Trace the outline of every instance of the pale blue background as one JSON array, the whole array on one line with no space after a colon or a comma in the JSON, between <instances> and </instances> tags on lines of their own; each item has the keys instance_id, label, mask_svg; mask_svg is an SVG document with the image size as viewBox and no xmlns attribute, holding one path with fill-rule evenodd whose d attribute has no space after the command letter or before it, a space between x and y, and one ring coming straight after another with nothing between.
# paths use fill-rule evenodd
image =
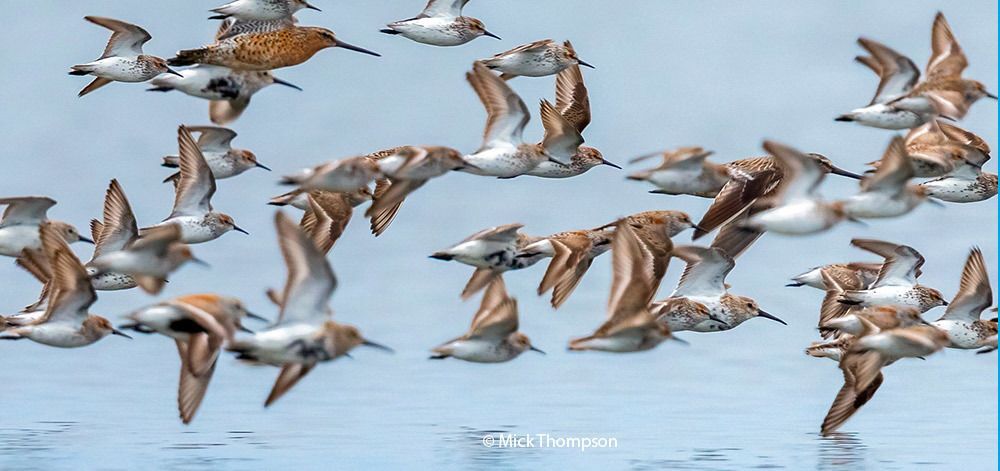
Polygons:
<instances>
[{"instance_id":1,"label":"pale blue background","mask_svg":"<svg viewBox=\"0 0 1000 471\"><path fill-rule=\"evenodd\" d=\"M997 465L997 357L954 351L891 366L879 395L842 429L850 434L834 441L817 438L819 424L842 381L834 363L801 354L815 334L820 291L782 287L788 277L817 264L871 258L847 244L856 235L910 243L927 257L922 282L953 296L968 248L982 246L996 281L997 202L919 208L907 217L860 226L847 224L819 236L797 239L768 235L742 257L729 280L735 293L749 295L791 325L755 319L727 334L685 335L691 346L668 345L636 355L568 354L566 340L589 332L601 322L610 278L609 257L599 259L569 302L557 313L533 293L543 267L509 275L507 284L520 301L522 328L547 355L528 354L503 366L426 361L427 349L464 331L476 306L457 299L470 269L425 257L483 227L518 221L534 235L598 225L646 209L681 209L700 217L709 201L649 195L645 185L624 180L625 173L603 166L570 181L521 178L509 182L455 174L432 182L408 200L389 232L374 240L361 219L353 222L330 257L341 284L331 303L340 319L398 350L395 356L359 349L354 358L321 366L269 411L260 406L277 371L222 361L198 418L186 428L176 419L176 356L172 342L162 337L109 338L87 349L65 352L24 342L0 344L3 362L0 468L358 468L368 466L445 468L744 469L755 467L838 469L995 469ZM598 69L585 71L595 116L585 138L621 165L632 156L667 146L702 145L721 162L758 154L764 137L826 155L853 171L880 156L892 133L832 121L833 116L868 102L877 80L853 59L859 34L873 37L926 64L932 15L942 7L971 62L966 74L997 90L997 2L890 1L876 2L769 1L731 2L474 0L465 13L482 19L503 41L484 38L459 48L434 48L377 33L384 23L418 13L423 1L314 0L324 12L303 12L302 23L331 27L342 39L383 53L380 59L340 50L323 51L305 65L277 72L306 91L275 87L262 91L236 125L239 146L253 149L276 173L255 171L221 183L214 203L254 235L231 234L195 249L213 268L186 267L173 278L160 299L205 290L241 296L256 312L275 315L262 292L283 282L284 270L274 238L268 197L281 192L275 176L326 160L402 144L442 144L471 152L479 143L485 113L462 76L473 60L540 38L572 39L580 55ZM75 95L88 79L66 75L67 66L96 58L107 39L105 31L80 19L90 13L140 23L154 35L145 51L162 56L207 42L216 24L205 19L213 1L8 2L0 38L1 195L47 194L60 202L49 214L82 227L99 214L108 179L119 177L143 225L168 215L172 196L158 157L174 151L177 124L207 124L207 102L181 95L146 93L143 85L115 84L79 100ZM618 450L487 450L478 440L489 430L619 438ZM8 260L0 264L0 312L11 312L33 299L38 285ZM93 311L114 318L155 300L138 291L103 293ZM962 124L997 146L997 103L983 100ZM519 78L510 83L531 107L554 94L552 78ZM852 181L832 177L822 188L827 197L846 196L856 189ZM674 264L660 294L669 294L681 266ZM541 126L533 119L526 137L540 138Z\"/></svg>"}]
</instances>

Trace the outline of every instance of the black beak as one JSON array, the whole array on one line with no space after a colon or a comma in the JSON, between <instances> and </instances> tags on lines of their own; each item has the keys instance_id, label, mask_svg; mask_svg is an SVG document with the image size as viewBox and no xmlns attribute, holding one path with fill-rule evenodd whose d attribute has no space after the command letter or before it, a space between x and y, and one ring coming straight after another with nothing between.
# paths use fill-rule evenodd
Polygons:
<instances>
[{"instance_id":1,"label":"black beak","mask_svg":"<svg viewBox=\"0 0 1000 471\"><path fill-rule=\"evenodd\" d=\"M375 52L356 46L337 40L335 42L335 46L354 51L378 57L381 57L381 55Z\"/></svg>"},{"instance_id":2,"label":"black beak","mask_svg":"<svg viewBox=\"0 0 1000 471\"><path fill-rule=\"evenodd\" d=\"M322 10L308 3L305 3L305 7L304 8L313 10L318 11L322 11Z\"/></svg>"},{"instance_id":3,"label":"black beak","mask_svg":"<svg viewBox=\"0 0 1000 471\"><path fill-rule=\"evenodd\" d=\"M267 171L272 171L270 168L258 162L256 162L255 165L257 167L263 169Z\"/></svg>"},{"instance_id":4,"label":"black beak","mask_svg":"<svg viewBox=\"0 0 1000 471\"><path fill-rule=\"evenodd\" d=\"M477 170L481 170L481 168L477 166L466 161L461 168L460 168L456 170L472 169Z\"/></svg>"},{"instance_id":5,"label":"black beak","mask_svg":"<svg viewBox=\"0 0 1000 471\"><path fill-rule=\"evenodd\" d=\"M209 268L211 267L210 264L201 259L192 256L189 260L191 262L204 267Z\"/></svg>"},{"instance_id":6,"label":"black beak","mask_svg":"<svg viewBox=\"0 0 1000 471\"><path fill-rule=\"evenodd\" d=\"M702 232L709 232L702 227L697 224L692 223L691 227L697 231Z\"/></svg>"},{"instance_id":7,"label":"black beak","mask_svg":"<svg viewBox=\"0 0 1000 471\"><path fill-rule=\"evenodd\" d=\"M247 311L244 315L248 318L256 320L265 322L269 322L270 321L266 318L262 316Z\"/></svg>"},{"instance_id":8,"label":"black beak","mask_svg":"<svg viewBox=\"0 0 1000 471\"><path fill-rule=\"evenodd\" d=\"M166 69L166 73L172 74L180 77L183 78L184 76L178 72L168 67Z\"/></svg>"},{"instance_id":9,"label":"black beak","mask_svg":"<svg viewBox=\"0 0 1000 471\"><path fill-rule=\"evenodd\" d=\"M831 173L842 176L858 180L862 178L860 175L853 173L835 166L832 166Z\"/></svg>"},{"instance_id":10,"label":"black beak","mask_svg":"<svg viewBox=\"0 0 1000 471\"><path fill-rule=\"evenodd\" d=\"M80 235L79 237L78 235L78 240L82 242L93 244L95 244L95 242L91 239Z\"/></svg>"},{"instance_id":11,"label":"black beak","mask_svg":"<svg viewBox=\"0 0 1000 471\"><path fill-rule=\"evenodd\" d=\"M942 306L948 306L949 304L950 303L944 300L942 300Z\"/></svg>"},{"instance_id":12,"label":"black beak","mask_svg":"<svg viewBox=\"0 0 1000 471\"><path fill-rule=\"evenodd\" d=\"M990 98L994 100L998 100L998 96L989 92L984 92L986 97Z\"/></svg>"},{"instance_id":13,"label":"black beak","mask_svg":"<svg viewBox=\"0 0 1000 471\"><path fill-rule=\"evenodd\" d=\"M618 165L611 162L602 158L601 163L604 165L610 166L617 169L621 170L623 168Z\"/></svg>"},{"instance_id":14,"label":"black beak","mask_svg":"<svg viewBox=\"0 0 1000 471\"><path fill-rule=\"evenodd\" d=\"M546 352L542 351L542 350L530 345L529 346L529 350L533 351L546 355Z\"/></svg>"},{"instance_id":15,"label":"black beak","mask_svg":"<svg viewBox=\"0 0 1000 471\"><path fill-rule=\"evenodd\" d=\"M378 343L366 339L362 341L362 345L372 347L384 351L388 353L395 353L393 349Z\"/></svg>"},{"instance_id":16,"label":"black beak","mask_svg":"<svg viewBox=\"0 0 1000 471\"><path fill-rule=\"evenodd\" d=\"M276 78L272 78L273 82L273 83L282 85L295 89L302 92L302 88L289 82Z\"/></svg>"},{"instance_id":17,"label":"black beak","mask_svg":"<svg viewBox=\"0 0 1000 471\"><path fill-rule=\"evenodd\" d=\"M242 332L250 334L254 334L254 332L240 324L237 324L236 328Z\"/></svg>"},{"instance_id":18,"label":"black beak","mask_svg":"<svg viewBox=\"0 0 1000 471\"><path fill-rule=\"evenodd\" d=\"M484 30L484 35L487 36L494 38L498 40L503 40L500 37L488 31Z\"/></svg>"},{"instance_id":19,"label":"black beak","mask_svg":"<svg viewBox=\"0 0 1000 471\"><path fill-rule=\"evenodd\" d=\"M779 318L770 314L765 311L758 309L757 314L759 317L763 317L780 323L784 325L787 325L787 323Z\"/></svg>"},{"instance_id":20,"label":"black beak","mask_svg":"<svg viewBox=\"0 0 1000 471\"><path fill-rule=\"evenodd\" d=\"M732 327L728 323L714 315L708 315L709 319L719 323L722 324L727 327Z\"/></svg>"},{"instance_id":21,"label":"black beak","mask_svg":"<svg viewBox=\"0 0 1000 471\"><path fill-rule=\"evenodd\" d=\"M578 64L592 69L596 69L594 66L582 60L579 60L578 58Z\"/></svg>"},{"instance_id":22,"label":"black beak","mask_svg":"<svg viewBox=\"0 0 1000 471\"><path fill-rule=\"evenodd\" d=\"M131 340L132 339L134 339L132 337L124 333L119 330L112 328L112 334L115 335L121 336Z\"/></svg>"},{"instance_id":23,"label":"black beak","mask_svg":"<svg viewBox=\"0 0 1000 471\"><path fill-rule=\"evenodd\" d=\"M243 233L247 235L250 235L250 233L245 230L234 224L233 225L233 230Z\"/></svg>"}]
</instances>

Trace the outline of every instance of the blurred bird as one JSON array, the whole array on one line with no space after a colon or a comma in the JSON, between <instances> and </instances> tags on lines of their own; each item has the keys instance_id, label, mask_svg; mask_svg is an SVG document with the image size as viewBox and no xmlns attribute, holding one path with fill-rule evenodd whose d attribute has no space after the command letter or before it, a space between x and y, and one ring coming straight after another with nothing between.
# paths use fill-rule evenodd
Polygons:
<instances>
[{"instance_id":1,"label":"blurred bird","mask_svg":"<svg viewBox=\"0 0 1000 471\"><path fill-rule=\"evenodd\" d=\"M501 38L486 30L484 23L476 18L462 16L462 9L470 0L429 0L424 9L415 17L390 23L380 32L392 35L400 35L411 40L425 44L439 46L456 46L464 44L481 36L488 36L499 40Z\"/></svg>"},{"instance_id":2,"label":"blurred bird","mask_svg":"<svg viewBox=\"0 0 1000 471\"><path fill-rule=\"evenodd\" d=\"M306 169L297 174L283 177L281 183L288 185L298 185L300 190L306 191L315 190L349 193L355 192L368 187L369 183L382 175L376 160L367 156L356 156L327 162L310 169Z\"/></svg>"},{"instance_id":3,"label":"blurred bird","mask_svg":"<svg viewBox=\"0 0 1000 471\"><path fill-rule=\"evenodd\" d=\"M159 226L146 230L141 238L119 250L103 253L92 261L90 265L93 271L93 276L98 277L110 275L128 276L146 292L154 295L159 293L167 281L168 276L186 262L204 263L193 256L190 248L181 241L182 230L179 224L169 224L164 226Z\"/></svg>"},{"instance_id":4,"label":"blurred bird","mask_svg":"<svg viewBox=\"0 0 1000 471\"><path fill-rule=\"evenodd\" d=\"M243 21L261 20L268 21L290 19L297 12L303 9L309 9L317 11L322 11L304 0L235 0L209 11L218 14L208 19L226 19L231 17Z\"/></svg>"},{"instance_id":5,"label":"blurred bird","mask_svg":"<svg viewBox=\"0 0 1000 471\"><path fill-rule=\"evenodd\" d=\"M918 205L927 199L925 188L908 182L914 177L913 169L909 161L901 137L896 136L889 144L874 175L863 179L860 184L861 192L842 201L842 209L846 217L855 219L866 218L884 218L901 216L910 212Z\"/></svg>"},{"instance_id":6,"label":"blurred bird","mask_svg":"<svg viewBox=\"0 0 1000 471\"><path fill-rule=\"evenodd\" d=\"M524 246L520 254L530 259L538 255L552 258L536 291L540 296L551 290L552 294L550 303L554 309L558 309L570 296L589 269L594 259L610 249L613 232L605 228L556 233Z\"/></svg>"},{"instance_id":7,"label":"blurred bird","mask_svg":"<svg viewBox=\"0 0 1000 471\"><path fill-rule=\"evenodd\" d=\"M150 34L141 27L115 19L86 15L85 20L108 29L113 32L101 57L92 62L72 66L69 74L78 76L91 75L97 77L79 92L78 96L83 96L114 81L125 82L144 82L150 80L163 73L168 73L180 76L180 74L168 67L167 61L157 57L144 54L141 47L152 38Z\"/></svg>"},{"instance_id":8,"label":"blurred bird","mask_svg":"<svg viewBox=\"0 0 1000 471\"><path fill-rule=\"evenodd\" d=\"M255 71L235 70L220 66L200 64L178 72L179 76L163 74L153 79L149 91L166 92L177 90L187 95L210 100L209 115L212 122L219 125L225 125L239 118L249 104L252 96L261 90L273 84L283 85L301 91L300 87L275 77L270 71Z\"/></svg>"},{"instance_id":9,"label":"blurred bird","mask_svg":"<svg viewBox=\"0 0 1000 471\"><path fill-rule=\"evenodd\" d=\"M49 221L47 217L47 210L55 205L56 201L48 197L38 196L28 196L26 197L12 197L0 198L0 205L7 205L0 222L0 255L12 257L19 257L25 249L38 251L42 249L39 229L42 224L49 223L51 229L59 233L65 242L70 243L81 241L94 244L94 241L81 235L75 227L67 223L59 221Z\"/></svg>"},{"instance_id":10,"label":"blurred bird","mask_svg":"<svg viewBox=\"0 0 1000 471\"><path fill-rule=\"evenodd\" d=\"M954 169L940 177L920 184L929 197L943 201L956 203L979 202L997 195L997 174L982 172L983 165L990 160L990 147L984 140L975 134L947 123L935 123L940 131L937 142L924 152L946 152L959 157Z\"/></svg>"},{"instance_id":11,"label":"blurred bird","mask_svg":"<svg viewBox=\"0 0 1000 471\"><path fill-rule=\"evenodd\" d=\"M868 286L875 281L882 266L882 263L854 262L838 264L831 264L815 267L805 272L790 279L794 282L785 285L789 287L796 287L807 286L822 290L826 289L822 272L831 272L835 278L851 277L856 280L856 284L863 286Z\"/></svg>"},{"instance_id":12,"label":"blurred bird","mask_svg":"<svg viewBox=\"0 0 1000 471\"><path fill-rule=\"evenodd\" d=\"M629 163L636 163L657 156L662 156L662 162L656 167L631 174L627 178L631 180L646 181L659 188L649 192L670 195L690 195L714 199L731 178L729 167L724 164L718 164L707 161L707 157L714 153L699 147L682 147L677 149L648 154L632 159Z\"/></svg>"},{"instance_id":13,"label":"blurred bird","mask_svg":"<svg viewBox=\"0 0 1000 471\"><path fill-rule=\"evenodd\" d=\"M515 223L498 226L483 230L476 233L447 249L433 253L430 257L438 260L458 262L475 267L476 269L461 294L462 299L467 299L488 285L503 272L530 267L546 256L540 251L523 251L525 247L540 239L519 232L523 225Z\"/></svg>"}]
</instances>

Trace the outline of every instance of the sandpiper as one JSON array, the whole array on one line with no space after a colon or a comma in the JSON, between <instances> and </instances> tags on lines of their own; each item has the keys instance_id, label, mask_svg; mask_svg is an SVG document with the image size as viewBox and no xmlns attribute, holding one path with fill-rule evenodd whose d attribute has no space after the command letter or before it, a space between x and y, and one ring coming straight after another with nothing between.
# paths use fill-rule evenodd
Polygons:
<instances>
[{"instance_id":1,"label":"sandpiper","mask_svg":"<svg viewBox=\"0 0 1000 471\"><path fill-rule=\"evenodd\" d=\"M946 142L936 148L944 147L948 151L960 156L960 160L953 170L941 177L920 184L929 197L943 201L958 203L977 202L991 198L997 194L997 174L982 172L982 167L990 158L990 147L984 140L975 134L947 123L937 123Z\"/></svg>"},{"instance_id":2,"label":"sandpiper","mask_svg":"<svg viewBox=\"0 0 1000 471\"><path fill-rule=\"evenodd\" d=\"M40 229L40 235L45 256L51 265L53 277L53 294L44 314L35 320L22 325L10 326L0 334L0 339L15 340L26 338L45 345L63 348L74 348L90 345L110 334L131 338L114 328L106 318L88 313L88 309L98 298L84 267L73 253L64 239L62 231L51 222L42 222Z\"/></svg>"},{"instance_id":3,"label":"sandpiper","mask_svg":"<svg viewBox=\"0 0 1000 471\"><path fill-rule=\"evenodd\" d=\"M350 193L337 193L314 190L308 193L308 206L305 210L300 223L301 228L323 254L328 253L342 234L350 220L353 212L353 208L371 199L372 194L366 188L361 191Z\"/></svg>"},{"instance_id":4,"label":"sandpiper","mask_svg":"<svg viewBox=\"0 0 1000 471\"><path fill-rule=\"evenodd\" d=\"M878 218L897 217L908 213L927 198L924 187L908 183L914 175L913 168L909 162L901 136L896 136L890 143L875 174L862 180L860 186L861 192L842 201L841 209L847 218Z\"/></svg>"},{"instance_id":5,"label":"sandpiper","mask_svg":"<svg viewBox=\"0 0 1000 471\"><path fill-rule=\"evenodd\" d=\"M553 75L573 66L595 67L579 59L574 48L568 40L560 44L550 39L545 39L519 46L504 52L495 55L491 58L482 60L487 67L501 72L501 78L508 80L518 76L539 77Z\"/></svg>"},{"instance_id":6,"label":"sandpiper","mask_svg":"<svg viewBox=\"0 0 1000 471\"><path fill-rule=\"evenodd\" d=\"M620 353L650 350L666 339L673 338L667 325L658 323L648 309L659 283L654 268L657 259L648 242L641 237L632 224L623 219L616 224L611 248L613 272L611 289L607 311L607 320L590 336L570 340L569 349L574 351L593 350Z\"/></svg>"},{"instance_id":7,"label":"sandpiper","mask_svg":"<svg viewBox=\"0 0 1000 471\"><path fill-rule=\"evenodd\" d=\"M141 238L119 250L105 252L95 258L88 266L94 278L126 276L148 293L157 294L161 291L167 281L167 276L188 261L205 264L193 256L190 247L181 242L182 229L180 224L169 224L144 230Z\"/></svg>"},{"instance_id":8,"label":"sandpiper","mask_svg":"<svg viewBox=\"0 0 1000 471\"><path fill-rule=\"evenodd\" d=\"M620 169L621 167L605 159L600 151L593 147L582 145L582 133L591 121L591 111L588 93L579 66L573 65L558 73L556 81L556 99L554 107L543 100L541 116L545 133L543 141L539 143L550 155L555 157L559 162L552 159L541 162L525 174L529 175L548 178L566 178L579 175L599 165L605 165Z\"/></svg>"},{"instance_id":9,"label":"sandpiper","mask_svg":"<svg viewBox=\"0 0 1000 471\"><path fill-rule=\"evenodd\" d=\"M36 250L42 250L42 245L39 232L40 225L48 222L52 228L62 235L63 239L68 243L79 241L94 243L94 241L81 235L75 227L67 223L59 221L48 221L47 216L48 209L55 205L56 201L48 197L38 196L0 198L0 205L7 205L0 222L0 255L12 257L19 257L25 249Z\"/></svg>"},{"instance_id":10,"label":"sandpiper","mask_svg":"<svg viewBox=\"0 0 1000 471\"><path fill-rule=\"evenodd\" d=\"M268 30L254 31L238 34L232 30L214 43L200 48L179 51L168 63L177 66L199 64L217 65L239 70L262 71L297 65L307 61L320 50L332 47L338 47L375 56L380 54L338 40L332 31L317 27L301 27L289 22L283 26Z\"/></svg>"},{"instance_id":11,"label":"sandpiper","mask_svg":"<svg viewBox=\"0 0 1000 471\"><path fill-rule=\"evenodd\" d=\"M237 137L237 133L228 128L213 126L187 126L188 131L199 134L197 145L210 169L215 180L233 177L253 168L259 168L270 171L268 167L258 162L255 154L247 149L232 148L231 141ZM181 165L179 156L171 155L163 158L162 166L169 168L177 168ZM168 177L163 181L172 181L176 183L180 177L180 171Z\"/></svg>"},{"instance_id":12,"label":"sandpiper","mask_svg":"<svg viewBox=\"0 0 1000 471\"><path fill-rule=\"evenodd\" d=\"M657 156L662 156L662 162L656 167L631 174L627 178L631 180L646 181L659 188L649 193L673 195L689 195L715 199L719 192L730 179L730 171L726 165L709 162L706 158L714 153L699 147L681 147L681 148L648 154L632 159L629 163L636 163Z\"/></svg>"},{"instance_id":13,"label":"sandpiper","mask_svg":"<svg viewBox=\"0 0 1000 471\"><path fill-rule=\"evenodd\" d=\"M451 357L466 361L478 363L496 363L510 361L529 349L544 354L543 351L533 346L526 335L518 331L518 316L517 301L508 295L501 275L491 281L484 294L479 308L474 317L469 330L465 335L449 341L433 349L431 359L442 359Z\"/></svg>"},{"instance_id":14,"label":"sandpiper","mask_svg":"<svg viewBox=\"0 0 1000 471\"><path fill-rule=\"evenodd\" d=\"M358 345L366 345L390 351L388 348L365 339L355 327L335 322L330 319L329 299L336 287L336 280L328 262L309 238L292 220L279 211L275 217L279 242L288 271L286 286L280 298L280 313L277 322L268 329L246 338L233 340L226 349L237 353L242 360L281 367L281 371L264 405L270 406L311 370L317 363L332 360L344 355Z\"/></svg>"},{"instance_id":15,"label":"sandpiper","mask_svg":"<svg viewBox=\"0 0 1000 471\"><path fill-rule=\"evenodd\" d=\"M975 349L987 346L990 338L997 336L997 320L980 320L982 311L993 305L993 294L984 258L979 248L972 248L962 272L959 290L948 306L944 315L932 324L948 333L949 347L963 349Z\"/></svg>"},{"instance_id":16,"label":"sandpiper","mask_svg":"<svg viewBox=\"0 0 1000 471\"><path fill-rule=\"evenodd\" d=\"M483 22L475 18L462 16L462 10L469 0L428 0L427 6L415 17L390 23L387 28L379 31L392 35L399 35L420 43L438 46L456 46L464 44L481 36L487 36L500 40L499 36L487 31Z\"/></svg>"},{"instance_id":17,"label":"sandpiper","mask_svg":"<svg viewBox=\"0 0 1000 471\"><path fill-rule=\"evenodd\" d=\"M864 320L873 324L882 330L919 325L928 325L927 321L923 320L920 312L917 308L909 306L873 306L856 310L848 314L828 320L821 326L820 330L829 330L841 335L847 334L854 336L862 335L865 329Z\"/></svg>"},{"instance_id":18,"label":"sandpiper","mask_svg":"<svg viewBox=\"0 0 1000 471\"><path fill-rule=\"evenodd\" d=\"M209 11L218 14L208 19L225 19L230 17L245 21L260 20L268 21L292 18L295 13L303 9L309 9L317 11L322 11L304 0L235 0Z\"/></svg>"},{"instance_id":19,"label":"sandpiper","mask_svg":"<svg viewBox=\"0 0 1000 471\"><path fill-rule=\"evenodd\" d=\"M108 29L113 32L101 57L91 62L72 66L69 74L78 76L91 75L97 77L79 92L78 96L83 96L114 81L125 82L144 82L150 80L163 73L181 75L169 67L166 61L158 57L143 54L142 46L151 39L150 34L141 27L115 19L86 15L85 20Z\"/></svg>"},{"instance_id":20,"label":"sandpiper","mask_svg":"<svg viewBox=\"0 0 1000 471\"><path fill-rule=\"evenodd\" d=\"M99 273L99 269L94 265L94 261L103 255L118 251L125 250L139 239L136 219L129 202L120 184L116 179L112 179L106 194L103 211L103 221L91 220L92 237L95 241L95 248L91 260L85 265L92 284L96 290L118 290L134 288L137 284L129 274L117 272L107 272Z\"/></svg>"},{"instance_id":21,"label":"sandpiper","mask_svg":"<svg viewBox=\"0 0 1000 471\"><path fill-rule=\"evenodd\" d=\"M937 120L933 120L909 131L905 139L905 151L915 176L921 178L940 177L952 171L965 161L968 150L961 144L952 140L944 130L945 123L941 123ZM868 163L878 168L882 161Z\"/></svg>"},{"instance_id":22,"label":"sandpiper","mask_svg":"<svg viewBox=\"0 0 1000 471\"><path fill-rule=\"evenodd\" d=\"M182 296L139 309L126 316L132 322L122 326L143 333L159 333L174 340L176 344L181 363L177 402L180 418L184 424L190 423L201 404L214 371L222 344L231 341L236 329L245 330L240 321L244 317L263 319L247 311L242 302L236 298L208 293Z\"/></svg>"},{"instance_id":23,"label":"sandpiper","mask_svg":"<svg viewBox=\"0 0 1000 471\"><path fill-rule=\"evenodd\" d=\"M685 261L687 265L673 293L667 298L652 305L651 310L657 317L657 321L669 327L672 332L687 330L699 332L712 332L729 330L754 317L762 317L787 325L783 320L762 310L754 299L744 296L733 295L729 293L725 279L736 263L722 249L691 246L674 247L672 255Z\"/></svg>"},{"instance_id":24,"label":"sandpiper","mask_svg":"<svg viewBox=\"0 0 1000 471\"><path fill-rule=\"evenodd\" d=\"M652 272L654 287L658 288L666 272L673 249L673 243L671 239L686 229L697 227L686 213L680 211L664 210L655 210L632 214L615 222L596 228L597 230L611 228L623 223L628 224L637 234L647 251L651 253Z\"/></svg>"},{"instance_id":25,"label":"sandpiper","mask_svg":"<svg viewBox=\"0 0 1000 471\"><path fill-rule=\"evenodd\" d=\"M539 254L552 258L537 289L538 296L552 290L551 303L556 310L567 300L588 270L594 259L610 249L613 232L603 228L597 229L562 232L545 237L524 247L519 255L532 258Z\"/></svg>"},{"instance_id":26,"label":"sandpiper","mask_svg":"<svg viewBox=\"0 0 1000 471\"><path fill-rule=\"evenodd\" d=\"M793 281L785 286L796 287L807 286L818 289L823 290L827 289L822 275L823 271L831 273L837 278L851 277L856 280L856 284L860 286L867 286L875 282L882 265L881 263L858 262L851 262L847 263L830 264L811 268L811 269L790 279Z\"/></svg>"},{"instance_id":27,"label":"sandpiper","mask_svg":"<svg viewBox=\"0 0 1000 471\"><path fill-rule=\"evenodd\" d=\"M279 84L301 91L300 87L275 77L270 71L254 71L234 70L224 67L212 65L198 65L178 72L180 77L169 74L163 74L153 79L149 91L167 92L175 90L194 97L210 100L209 115L212 122L219 125L225 125L239 118L249 104L252 96L261 90L273 84Z\"/></svg>"},{"instance_id":28,"label":"sandpiper","mask_svg":"<svg viewBox=\"0 0 1000 471\"><path fill-rule=\"evenodd\" d=\"M875 94L867 106L853 110L836 118L836 121L853 122L872 127L897 130L914 128L932 118L933 114L899 109L889 104L893 100L905 96L913 87L919 79L920 73L917 67L909 58L878 42L865 38L858 38L858 44L868 52L871 56L857 56L855 60L869 68L879 76L880 82Z\"/></svg>"},{"instance_id":29,"label":"sandpiper","mask_svg":"<svg viewBox=\"0 0 1000 471\"><path fill-rule=\"evenodd\" d=\"M475 267L476 269L461 294L462 299L467 299L485 287L496 277L505 271L522 269L532 266L546 256L540 251L523 252L525 247L540 239L519 232L523 225L514 223L494 227L480 231L447 249L436 252L429 257L445 261L455 261Z\"/></svg>"},{"instance_id":30,"label":"sandpiper","mask_svg":"<svg viewBox=\"0 0 1000 471\"><path fill-rule=\"evenodd\" d=\"M864 289L844 291L838 302L850 305L872 306L877 305L897 305L918 307L922 313L935 307L949 304L938 290L920 285L916 279L924 260L923 256L912 247L870 239L852 239L851 245L884 257L885 261L876 282Z\"/></svg>"},{"instance_id":31,"label":"sandpiper","mask_svg":"<svg viewBox=\"0 0 1000 471\"><path fill-rule=\"evenodd\" d=\"M382 175L376 160L367 156L357 156L323 163L311 169L305 169L297 174L283 177L281 183L288 185L298 185L300 190L319 190L349 193L357 191L368 187L369 183Z\"/></svg>"}]
</instances>

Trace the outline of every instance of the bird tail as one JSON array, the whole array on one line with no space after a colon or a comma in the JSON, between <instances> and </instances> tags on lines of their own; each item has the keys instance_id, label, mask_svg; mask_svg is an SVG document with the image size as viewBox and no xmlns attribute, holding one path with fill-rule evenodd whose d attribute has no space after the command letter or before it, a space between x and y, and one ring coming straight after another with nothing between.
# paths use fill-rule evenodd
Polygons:
<instances>
[{"instance_id":1,"label":"bird tail","mask_svg":"<svg viewBox=\"0 0 1000 471\"><path fill-rule=\"evenodd\" d=\"M169 168L179 168L179 156L164 156L161 166Z\"/></svg>"},{"instance_id":2,"label":"bird tail","mask_svg":"<svg viewBox=\"0 0 1000 471\"><path fill-rule=\"evenodd\" d=\"M380 29L379 31L386 34L395 35L401 34L401 33L397 31L392 29L387 28L385 29Z\"/></svg>"},{"instance_id":3,"label":"bird tail","mask_svg":"<svg viewBox=\"0 0 1000 471\"><path fill-rule=\"evenodd\" d=\"M853 122L854 120L853 116L848 115L844 114L846 115L841 115L835 118L835 121L844 122Z\"/></svg>"},{"instance_id":4,"label":"bird tail","mask_svg":"<svg viewBox=\"0 0 1000 471\"><path fill-rule=\"evenodd\" d=\"M76 65L72 66L70 71L68 73L75 76L82 76L87 75L93 71L93 66L86 64L82 64L80 65Z\"/></svg>"},{"instance_id":5,"label":"bird tail","mask_svg":"<svg viewBox=\"0 0 1000 471\"><path fill-rule=\"evenodd\" d=\"M167 61L170 66L184 66L198 64L205 58L206 52L206 48L200 48L196 49L180 50L175 57L171 58Z\"/></svg>"}]
</instances>

